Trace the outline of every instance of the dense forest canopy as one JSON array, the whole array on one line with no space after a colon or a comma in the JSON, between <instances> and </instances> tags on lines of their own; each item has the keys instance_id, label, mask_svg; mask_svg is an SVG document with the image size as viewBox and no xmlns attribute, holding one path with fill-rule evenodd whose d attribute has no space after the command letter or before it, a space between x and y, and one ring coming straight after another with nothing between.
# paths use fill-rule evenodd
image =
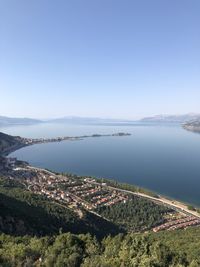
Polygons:
<instances>
[{"instance_id":1,"label":"dense forest canopy","mask_svg":"<svg viewBox=\"0 0 200 267\"><path fill-rule=\"evenodd\" d=\"M106 206L97 208L97 212L106 218L120 226L122 230L123 229L129 231L139 231L149 229L153 227L158 224L164 223L164 214L170 211L170 209L152 202L143 198L139 198L135 196L132 196L132 199L128 201L118 203L112 206Z\"/></svg>"},{"instance_id":2,"label":"dense forest canopy","mask_svg":"<svg viewBox=\"0 0 200 267\"><path fill-rule=\"evenodd\" d=\"M108 208L99 211L111 220L110 222L93 214L86 212L82 218L68 208L62 207L55 202L51 201L43 196L36 195L28 191L17 181L0 178L0 185L0 266L11 267L27 267L31 266L46 267L91 267L95 266L104 267L127 267L131 266L136 267L182 267L195 267L200 266L200 228L196 227L184 230L174 231L166 231L158 233L154 233L150 231L143 233L125 232L128 231L136 231L145 226L148 228L155 220L162 220L161 214L164 213L166 208L159 206L145 200L132 199L133 203L122 203L115 206L113 210Z\"/></svg>"},{"instance_id":3,"label":"dense forest canopy","mask_svg":"<svg viewBox=\"0 0 200 267\"><path fill-rule=\"evenodd\" d=\"M111 222L107 221L102 218L84 210L82 218L81 218L72 210L46 198L45 196L33 194L25 189L22 184L16 181L0 178L0 232L8 234L22 235L27 234L39 236L49 234L55 234L61 231L65 232L69 231L73 233L89 233L97 235L99 238L109 234L116 234L121 232L116 225Z\"/></svg>"},{"instance_id":4,"label":"dense forest canopy","mask_svg":"<svg viewBox=\"0 0 200 267\"><path fill-rule=\"evenodd\" d=\"M196 267L200 266L200 228L191 228L184 231L169 232L165 232L158 234L121 234L114 237L109 236L100 241L88 234L84 235L76 235L69 233L62 234L54 236L48 236L39 238L30 236L18 237L9 236L4 234L0 235L0 266L15 267L27 266L56 267L76 267L80 266L85 267L132 267L187 267Z\"/></svg>"}]
</instances>

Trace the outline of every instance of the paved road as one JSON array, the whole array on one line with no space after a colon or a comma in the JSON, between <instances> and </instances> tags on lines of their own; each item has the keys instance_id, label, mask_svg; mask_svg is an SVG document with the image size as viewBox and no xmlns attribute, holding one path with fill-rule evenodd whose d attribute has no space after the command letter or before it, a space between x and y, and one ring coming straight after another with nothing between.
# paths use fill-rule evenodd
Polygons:
<instances>
[{"instance_id":1,"label":"paved road","mask_svg":"<svg viewBox=\"0 0 200 267\"><path fill-rule=\"evenodd\" d=\"M183 213L187 215L196 217L196 218L200 219L200 215L198 212L189 210L186 205L183 204L176 201L170 200L167 199L162 197L158 198L153 197L142 193L129 191L129 190L122 189L110 186L107 186L111 189L116 190L130 194L152 200L156 202L161 204L166 205L171 208L179 212ZM36 170L45 171L51 175L57 176L56 174L45 169L29 166L29 168L35 169ZM100 184L96 182L95 182L90 182L98 185Z\"/></svg>"},{"instance_id":2,"label":"paved road","mask_svg":"<svg viewBox=\"0 0 200 267\"><path fill-rule=\"evenodd\" d=\"M162 198L156 198L142 193L129 191L130 190L126 190L109 186L109 188L120 191L127 193L132 194L136 196L141 197L152 200L158 203L166 205L175 210L186 214L191 216L198 217L196 218L200 219L200 213L199 215L196 211L192 211L187 208L188 207L183 204L184 203L180 203L180 204L175 201L170 200L160 197Z\"/></svg>"}]
</instances>

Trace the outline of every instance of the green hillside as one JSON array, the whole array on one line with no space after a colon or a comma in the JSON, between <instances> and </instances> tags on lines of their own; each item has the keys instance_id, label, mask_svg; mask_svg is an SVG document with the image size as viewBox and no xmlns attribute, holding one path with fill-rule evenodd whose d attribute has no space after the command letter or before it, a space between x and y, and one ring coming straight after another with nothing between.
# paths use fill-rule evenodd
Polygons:
<instances>
[{"instance_id":1,"label":"green hillside","mask_svg":"<svg viewBox=\"0 0 200 267\"><path fill-rule=\"evenodd\" d=\"M186 267L196 267L200 266L200 228L191 228L184 231L168 232L164 232L161 234L136 234L118 235L114 237L108 237L100 241L90 235L74 235L70 233L61 234L56 236L48 236L39 238L27 236L21 237L15 237L2 234L0 237L0 266L4 267L23 267L27 266L48 267L101 267Z\"/></svg>"},{"instance_id":2,"label":"green hillside","mask_svg":"<svg viewBox=\"0 0 200 267\"><path fill-rule=\"evenodd\" d=\"M171 210L170 209L161 205L156 204L153 202L143 198L139 198L133 195L130 200L126 202L120 202L114 205L110 206L106 206L97 208L97 212L114 223L116 223L122 229L126 231L131 231L135 232L142 231L150 229L155 226L164 222L164 215Z\"/></svg>"},{"instance_id":3,"label":"green hillside","mask_svg":"<svg viewBox=\"0 0 200 267\"><path fill-rule=\"evenodd\" d=\"M22 146L22 144L20 138L21 137L17 137L5 134L1 132L0 133L0 156L3 153L5 153L11 149L16 147L18 146Z\"/></svg>"},{"instance_id":4,"label":"green hillside","mask_svg":"<svg viewBox=\"0 0 200 267\"><path fill-rule=\"evenodd\" d=\"M148 233L118 233L123 231L113 223L107 221L95 215L84 211L82 219L70 209L62 206L42 196L33 194L25 189L21 183L0 177L0 267L29 267L33 266L42 267L91 267L95 266L102 267L168 267L195 267L200 266L200 228L196 227L184 230L176 231L167 231L159 233L148 232ZM106 211L108 217L112 217L118 210L124 210L116 223L119 223L122 217L128 214L128 220L123 220L131 225L132 220L130 214L133 210L128 207L116 206L116 210L112 211ZM149 204L141 202L136 210L134 217L140 216L140 218L153 218L160 215L160 210L152 204L155 211L150 217L146 216L143 209L145 205L150 208Z\"/></svg>"},{"instance_id":5,"label":"green hillside","mask_svg":"<svg viewBox=\"0 0 200 267\"><path fill-rule=\"evenodd\" d=\"M61 231L65 232L69 231L73 233L88 233L94 234L99 237L102 237L109 234L115 234L119 233L118 227L114 224L107 221L100 217L83 210L83 217L81 218L75 212L68 208L50 200L43 196L34 194L24 189L20 183L11 180L0 178L0 232L15 235L23 235L27 234L32 235L50 235L58 233Z\"/></svg>"}]
</instances>

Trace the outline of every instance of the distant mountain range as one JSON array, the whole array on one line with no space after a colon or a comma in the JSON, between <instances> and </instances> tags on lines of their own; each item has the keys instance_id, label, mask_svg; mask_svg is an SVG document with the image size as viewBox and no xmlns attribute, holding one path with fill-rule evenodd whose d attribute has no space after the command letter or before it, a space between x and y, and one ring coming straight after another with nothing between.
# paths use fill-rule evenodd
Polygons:
<instances>
[{"instance_id":1,"label":"distant mountain range","mask_svg":"<svg viewBox=\"0 0 200 267\"><path fill-rule=\"evenodd\" d=\"M0 116L0 126L15 125L28 125L37 123L41 123L42 121L37 119L25 118L13 118L2 116Z\"/></svg>"},{"instance_id":2,"label":"distant mountain range","mask_svg":"<svg viewBox=\"0 0 200 267\"><path fill-rule=\"evenodd\" d=\"M188 113L190 114L178 115L158 115L150 117L147 117L140 120L141 121L146 122L150 122L167 123L182 123L186 122L200 119L200 114Z\"/></svg>"},{"instance_id":3,"label":"distant mountain range","mask_svg":"<svg viewBox=\"0 0 200 267\"><path fill-rule=\"evenodd\" d=\"M113 119L109 119L93 117L84 117L68 116L60 118L52 119L48 119L44 120L28 118L13 118L2 116L0 116L0 126L19 125L29 125L41 123L60 123L81 124L85 125L88 124L92 125L113 124L132 124L137 122L160 123L184 123L190 121L200 120L200 114L188 113L190 114L178 115L157 115L155 116L142 118L141 120L133 120Z\"/></svg>"},{"instance_id":4,"label":"distant mountain range","mask_svg":"<svg viewBox=\"0 0 200 267\"><path fill-rule=\"evenodd\" d=\"M109 119L93 117L78 117L74 116L68 117L67 115L67 117L52 119L48 120L48 122L65 123L83 124L97 124L114 123L129 123L134 122L130 120L114 119Z\"/></svg>"},{"instance_id":5,"label":"distant mountain range","mask_svg":"<svg viewBox=\"0 0 200 267\"><path fill-rule=\"evenodd\" d=\"M0 116L0 126L17 125L28 125L40 123L61 123L80 124L98 124L125 123L129 123L134 122L129 120L111 119L107 119L92 117L82 117L68 116L60 118L52 119L41 120L37 119L25 118L13 118L2 116Z\"/></svg>"}]
</instances>

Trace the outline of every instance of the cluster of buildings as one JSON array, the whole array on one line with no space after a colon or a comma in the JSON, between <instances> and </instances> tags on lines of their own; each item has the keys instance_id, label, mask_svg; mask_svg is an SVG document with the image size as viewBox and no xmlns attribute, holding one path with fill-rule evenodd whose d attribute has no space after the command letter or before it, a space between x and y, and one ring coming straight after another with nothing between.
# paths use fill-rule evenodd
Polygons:
<instances>
[{"instance_id":1,"label":"cluster of buildings","mask_svg":"<svg viewBox=\"0 0 200 267\"><path fill-rule=\"evenodd\" d=\"M129 198L128 194L122 193L122 192L111 189L104 183L98 183L94 182L88 178L87 178L78 185L69 187L68 191L76 195L82 199L90 203L91 207L95 209L96 208L102 206L110 206L117 203L122 201L126 202Z\"/></svg>"},{"instance_id":2,"label":"cluster of buildings","mask_svg":"<svg viewBox=\"0 0 200 267\"><path fill-rule=\"evenodd\" d=\"M186 228L190 226L200 225L200 219L197 218L193 216L186 216L186 217L179 219L168 222L154 228L153 229L154 232L158 232L164 230L171 230L182 229Z\"/></svg>"},{"instance_id":3,"label":"cluster of buildings","mask_svg":"<svg viewBox=\"0 0 200 267\"><path fill-rule=\"evenodd\" d=\"M40 188L37 188L37 190L34 190L34 192L42 195L46 195L48 197L46 198L54 199L54 200L62 202L64 204L66 204L72 208L74 207L75 208L79 207L78 203L79 203L77 198L74 196L62 190L57 189L51 190L44 188L40 190Z\"/></svg>"},{"instance_id":4,"label":"cluster of buildings","mask_svg":"<svg viewBox=\"0 0 200 267\"><path fill-rule=\"evenodd\" d=\"M17 179L18 178L23 181L23 184L26 185L27 189L37 194L44 195L48 198L57 201L61 202L73 208L81 206L80 205L80 199L75 195L70 193L65 189L69 186L73 186L77 182L65 176L59 175L54 174L46 170L39 169L31 167L25 167L27 168L21 167L16 167L12 173L10 171L10 177ZM84 206L86 206L84 202Z\"/></svg>"},{"instance_id":5,"label":"cluster of buildings","mask_svg":"<svg viewBox=\"0 0 200 267\"><path fill-rule=\"evenodd\" d=\"M12 179L17 179L26 186L27 189L34 193L46 196L46 197L59 203L60 204L73 209L76 213L81 213L83 208L96 213L99 207L111 206L121 202L126 203L132 196L126 192L118 190L115 188L110 187L105 183L100 183L93 179L55 174L47 170L36 168L26 165L20 165L16 163L16 158L6 158L0 157L0 162L3 162L4 166L12 166L12 168L6 170L7 176ZM155 233L163 230L174 230L196 225L200 225L200 218L194 217L196 216L181 215L181 213L176 213L176 216L172 218L167 218L165 223L152 229Z\"/></svg>"},{"instance_id":6,"label":"cluster of buildings","mask_svg":"<svg viewBox=\"0 0 200 267\"><path fill-rule=\"evenodd\" d=\"M57 137L55 138L21 138L21 142L25 145L41 144L42 143L56 142L65 141L63 140L74 139L71 137Z\"/></svg>"},{"instance_id":7,"label":"cluster of buildings","mask_svg":"<svg viewBox=\"0 0 200 267\"><path fill-rule=\"evenodd\" d=\"M23 137L19 139L20 143L25 145L29 145L45 143L54 142L58 142L66 140L75 140L83 138L94 137L112 136L119 136L117 137L124 136L129 136L132 134L128 133L118 132L120 133L108 134L97 134L87 135L71 137L67 136L62 137L48 138L23 138Z\"/></svg>"},{"instance_id":8,"label":"cluster of buildings","mask_svg":"<svg viewBox=\"0 0 200 267\"><path fill-rule=\"evenodd\" d=\"M10 171L10 177L13 177L15 179L19 178L26 185L27 189L37 194L44 195L48 198L53 199L56 201L62 202L62 204L66 204L70 207L74 208L78 208L82 207L86 209L95 211L96 208L104 206L110 206L120 202L125 202L129 199L129 195L125 193L109 188L105 183L98 183L94 180L90 178L80 179L69 176L57 175L49 171L27 166L28 167L17 167Z\"/></svg>"}]
</instances>

